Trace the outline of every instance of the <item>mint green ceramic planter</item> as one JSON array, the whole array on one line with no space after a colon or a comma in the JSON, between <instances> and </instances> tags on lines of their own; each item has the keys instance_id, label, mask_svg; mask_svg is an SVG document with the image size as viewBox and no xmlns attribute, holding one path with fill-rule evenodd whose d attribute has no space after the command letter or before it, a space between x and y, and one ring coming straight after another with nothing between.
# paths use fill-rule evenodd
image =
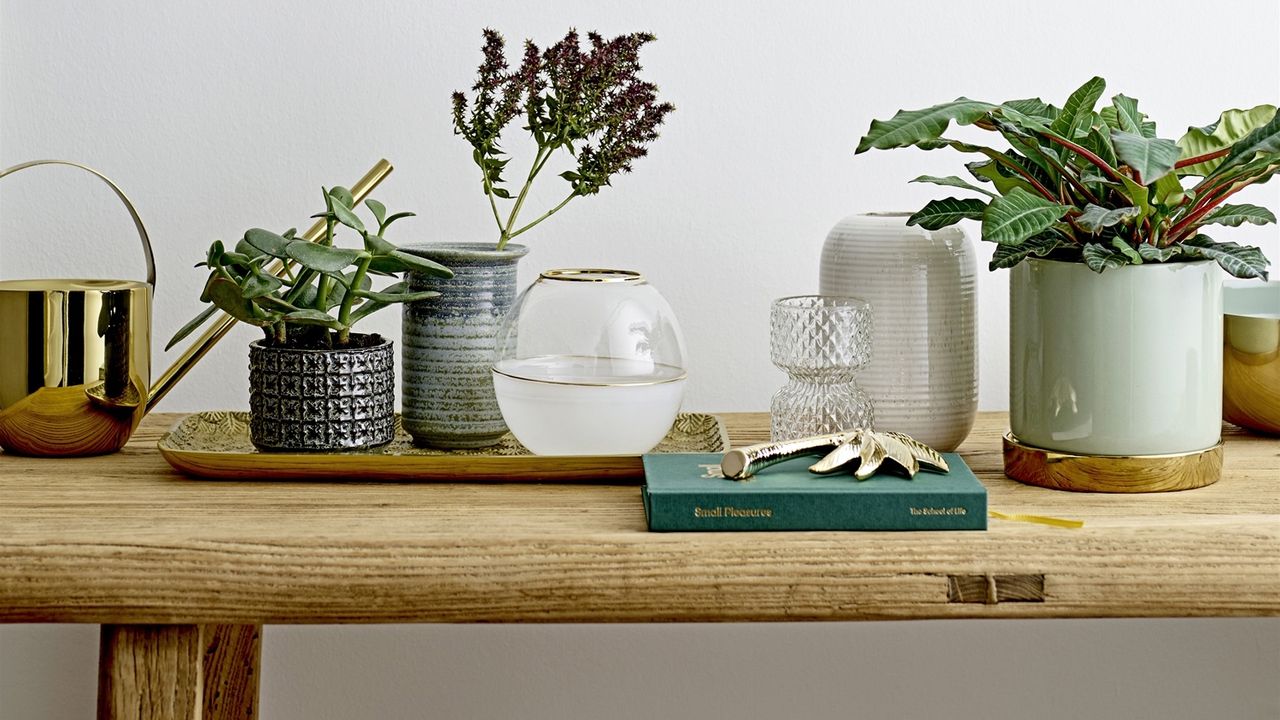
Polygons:
<instances>
[{"instance_id":1,"label":"mint green ceramic planter","mask_svg":"<svg viewBox=\"0 0 1280 720\"><path fill-rule=\"evenodd\" d=\"M1222 404L1222 274L1216 263L1205 261L1127 266L1098 274L1079 263L1034 259L1012 268L1010 279L1010 417L1012 434L1025 445L1080 455L1155 455L1194 452L1214 446L1220 440Z\"/></svg>"}]
</instances>

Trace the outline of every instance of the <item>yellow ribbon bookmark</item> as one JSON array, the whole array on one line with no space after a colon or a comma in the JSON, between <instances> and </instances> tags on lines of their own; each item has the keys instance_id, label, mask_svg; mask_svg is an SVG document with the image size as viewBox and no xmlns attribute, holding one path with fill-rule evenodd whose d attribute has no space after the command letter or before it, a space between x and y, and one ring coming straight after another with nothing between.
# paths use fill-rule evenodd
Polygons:
<instances>
[{"instance_id":1,"label":"yellow ribbon bookmark","mask_svg":"<svg viewBox=\"0 0 1280 720\"><path fill-rule=\"evenodd\" d=\"M1084 522L1080 520L1063 519L1059 518L1025 514L1007 514L993 510L989 510L989 517L997 519L1019 522L1025 522L1072 529L1077 529L1084 526Z\"/></svg>"}]
</instances>

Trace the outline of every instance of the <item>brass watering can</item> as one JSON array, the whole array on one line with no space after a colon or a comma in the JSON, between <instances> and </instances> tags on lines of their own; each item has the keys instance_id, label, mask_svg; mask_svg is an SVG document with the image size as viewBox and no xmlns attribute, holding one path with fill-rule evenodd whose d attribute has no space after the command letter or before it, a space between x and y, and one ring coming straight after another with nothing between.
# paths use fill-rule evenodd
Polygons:
<instances>
[{"instance_id":1,"label":"brass watering can","mask_svg":"<svg viewBox=\"0 0 1280 720\"><path fill-rule=\"evenodd\" d=\"M53 279L0 281L0 448L12 453L41 456L82 456L114 452L125 444L143 417L236 322L223 313L153 386L150 381L152 303L155 284L155 269L150 239L136 209L119 187L98 171L78 163L55 160L26 162L0 171L0 178L37 165L63 165L89 172L107 184L128 210L141 240L146 264L146 280ZM393 168L383 159L350 190L359 203ZM324 230L323 220L302 236L314 242ZM280 264L268 272L282 272Z\"/></svg>"}]
</instances>

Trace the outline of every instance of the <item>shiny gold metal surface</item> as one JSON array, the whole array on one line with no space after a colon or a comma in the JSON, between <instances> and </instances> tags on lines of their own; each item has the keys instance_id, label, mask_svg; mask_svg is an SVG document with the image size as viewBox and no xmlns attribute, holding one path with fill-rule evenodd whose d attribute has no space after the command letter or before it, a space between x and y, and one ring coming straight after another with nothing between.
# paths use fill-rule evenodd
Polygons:
<instances>
[{"instance_id":1,"label":"shiny gold metal surface","mask_svg":"<svg viewBox=\"0 0 1280 720\"><path fill-rule=\"evenodd\" d=\"M1141 456L1097 456L1062 453L1023 444L1010 433L1003 437L1004 472L1007 476L1023 483L1052 489L1082 492L1129 493L1164 492L1199 488L1215 483L1221 476L1224 444L1220 441L1210 448L1185 453Z\"/></svg>"},{"instance_id":2,"label":"shiny gold metal surface","mask_svg":"<svg viewBox=\"0 0 1280 720\"><path fill-rule=\"evenodd\" d=\"M152 388L147 405L147 409L152 409L193 366L223 337L235 326L237 320L225 313L219 313L213 317L211 326L187 348L161 376ZM367 173L350 188L355 205L364 200L394 168L386 159L380 159ZM322 236L325 229L325 221L320 218L300 238L313 243ZM265 268L266 272L283 277L285 264L277 260Z\"/></svg>"},{"instance_id":3,"label":"shiny gold metal surface","mask_svg":"<svg viewBox=\"0 0 1280 720\"><path fill-rule=\"evenodd\" d=\"M1227 421L1253 431L1280 436L1280 281L1248 287L1230 288L1226 296L1224 324L1223 393L1223 413Z\"/></svg>"},{"instance_id":4,"label":"shiny gold metal surface","mask_svg":"<svg viewBox=\"0 0 1280 720\"><path fill-rule=\"evenodd\" d=\"M753 445L729 450L722 459L721 470L727 478L745 480L771 465L800 456L815 454L825 454L823 458L808 469L815 474L825 474L851 468L858 479L870 478L880 467L885 460L891 460L910 477L914 477L922 465L944 473L950 471L946 461L938 452L904 434L893 432L880 432L867 429L853 429L843 432Z\"/></svg>"},{"instance_id":5,"label":"shiny gold metal surface","mask_svg":"<svg viewBox=\"0 0 1280 720\"><path fill-rule=\"evenodd\" d=\"M325 452L262 452L250 440L248 412L203 412L188 416L158 441L159 452L172 466L188 474L203 478L268 480L413 481L497 480L503 482L535 481L610 482L644 479L641 456L539 456L533 455L509 433L495 445L483 448L446 450L416 446L396 416L394 439L389 444L355 451ZM728 445L725 427L716 416L698 413L680 413L666 437L650 452L659 453L721 453Z\"/></svg>"},{"instance_id":6,"label":"shiny gold metal surface","mask_svg":"<svg viewBox=\"0 0 1280 720\"><path fill-rule=\"evenodd\" d=\"M539 274L542 279L558 281L604 283L627 282L639 282L644 280L644 276L637 271L595 268L567 268L565 269L550 269Z\"/></svg>"},{"instance_id":7,"label":"shiny gold metal surface","mask_svg":"<svg viewBox=\"0 0 1280 720\"><path fill-rule=\"evenodd\" d=\"M146 261L147 281L79 279L0 280L0 447L9 452L33 455L68 456L110 453L122 447L145 413L150 376L150 322L155 271L149 239L134 206L117 186L99 172L77 163L43 159L0 170L0 178L27 168L45 165L63 165L87 171L107 184L126 207L139 233Z\"/></svg>"}]
</instances>

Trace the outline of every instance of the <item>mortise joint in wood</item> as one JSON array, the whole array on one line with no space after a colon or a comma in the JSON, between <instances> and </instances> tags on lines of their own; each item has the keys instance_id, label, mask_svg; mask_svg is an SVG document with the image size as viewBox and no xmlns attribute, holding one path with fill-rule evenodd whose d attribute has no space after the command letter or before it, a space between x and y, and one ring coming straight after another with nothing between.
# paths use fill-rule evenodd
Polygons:
<instances>
[{"instance_id":1,"label":"mortise joint in wood","mask_svg":"<svg viewBox=\"0 0 1280 720\"><path fill-rule=\"evenodd\" d=\"M948 575L948 601L952 603L972 603L995 604L1003 602L1044 602L1044 574L1008 575L996 575L988 573L984 575Z\"/></svg>"}]
</instances>

